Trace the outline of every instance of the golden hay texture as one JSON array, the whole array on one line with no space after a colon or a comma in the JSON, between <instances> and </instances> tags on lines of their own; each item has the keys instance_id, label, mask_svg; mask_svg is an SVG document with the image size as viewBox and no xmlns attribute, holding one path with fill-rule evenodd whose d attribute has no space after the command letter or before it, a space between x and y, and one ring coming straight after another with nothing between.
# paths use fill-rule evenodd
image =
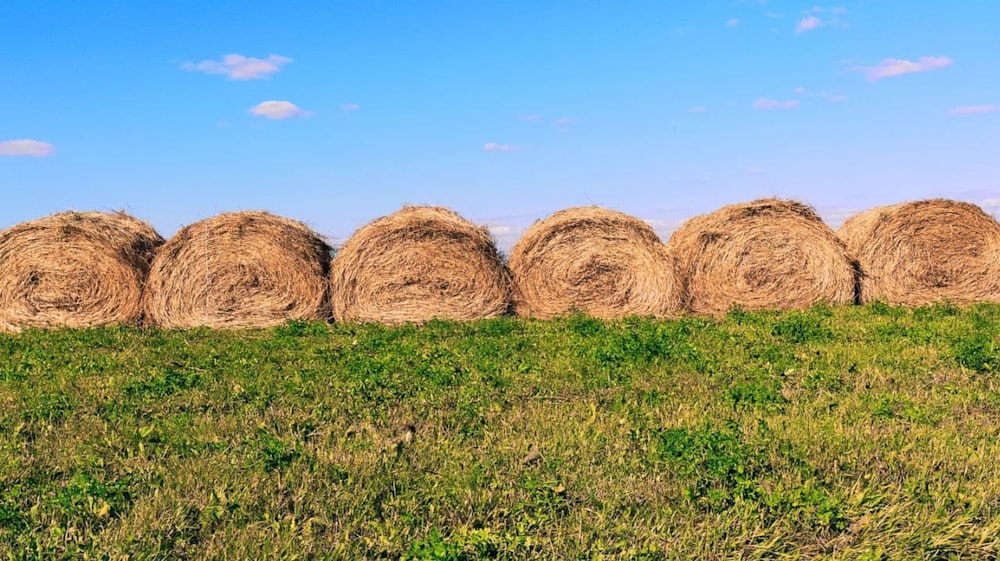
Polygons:
<instances>
[{"instance_id":1,"label":"golden hay texture","mask_svg":"<svg viewBox=\"0 0 1000 561\"><path fill-rule=\"evenodd\" d=\"M187 328L201 326L232 329L275 326L288 320L327 320L330 316L327 295L326 275L329 269L330 247L303 223L260 211L244 211L221 214L186 226L177 232L159 251L152 265L144 297L144 309L148 323L165 328Z\"/></svg>"},{"instance_id":2,"label":"golden hay texture","mask_svg":"<svg viewBox=\"0 0 1000 561\"><path fill-rule=\"evenodd\" d=\"M433 318L467 320L500 316L508 311L510 292L509 275L489 233L444 207L408 206L392 214L378 219L359 229L338 251L331 266L332 305L336 321L381 322L391 324L424 322Z\"/></svg>"},{"instance_id":3,"label":"golden hay texture","mask_svg":"<svg viewBox=\"0 0 1000 561\"><path fill-rule=\"evenodd\" d=\"M969 203L943 199L932 199L869 209L848 219L837 233L860 263L861 272L860 302L882 301L891 304L922 305L937 301L964 303L979 301L1000 302L1000 224L977 206Z\"/></svg>"},{"instance_id":4,"label":"golden hay texture","mask_svg":"<svg viewBox=\"0 0 1000 561\"><path fill-rule=\"evenodd\" d=\"M616 318L630 315L661 316L676 315L682 308L682 287L676 261L649 225L629 215L595 206L561 210L534 224L526 230L511 252L509 265L514 281L514 310L518 315L539 318L550 318L576 310L601 318Z\"/></svg>"},{"instance_id":5,"label":"golden hay texture","mask_svg":"<svg viewBox=\"0 0 1000 561\"><path fill-rule=\"evenodd\" d=\"M821 303L833 304L853 302L855 297L856 266L834 233L811 208L798 202L775 199L761 199L746 203L726 206L714 212L696 217L683 224L669 239L667 246L680 261L686 289L687 306L694 313L717 315L736 307L747 310L802 308Z\"/></svg>"},{"instance_id":6,"label":"golden hay texture","mask_svg":"<svg viewBox=\"0 0 1000 561\"><path fill-rule=\"evenodd\" d=\"M14 226L0 233L0 331L16 331L25 327L88 327L121 323L139 323L141 315L141 294L153 253L164 241L150 225L123 213L87 212L63 212Z\"/></svg>"}]
</instances>

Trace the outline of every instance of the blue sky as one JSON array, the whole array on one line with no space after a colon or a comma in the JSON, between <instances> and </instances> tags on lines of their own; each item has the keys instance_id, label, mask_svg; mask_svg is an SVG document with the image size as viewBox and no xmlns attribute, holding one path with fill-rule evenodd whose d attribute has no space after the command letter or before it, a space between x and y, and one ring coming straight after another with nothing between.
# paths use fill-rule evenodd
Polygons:
<instances>
[{"instance_id":1,"label":"blue sky","mask_svg":"<svg viewBox=\"0 0 1000 561\"><path fill-rule=\"evenodd\" d=\"M509 247L524 226L561 208L596 203L648 219L665 238L681 219L731 203L773 195L811 202L834 226L852 212L880 204L937 196L969 200L996 214L1000 201L1000 64L999 2L972 0L960 3L855 0L833 3L751 0L689 2L645 1L454 1L146 2L11 0L0 4L0 228L65 209L125 209L169 235L184 224L224 211L259 208L302 220L337 243L363 224L406 203L448 205L476 222L491 225L502 246Z\"/></svg>"}]
</instances>

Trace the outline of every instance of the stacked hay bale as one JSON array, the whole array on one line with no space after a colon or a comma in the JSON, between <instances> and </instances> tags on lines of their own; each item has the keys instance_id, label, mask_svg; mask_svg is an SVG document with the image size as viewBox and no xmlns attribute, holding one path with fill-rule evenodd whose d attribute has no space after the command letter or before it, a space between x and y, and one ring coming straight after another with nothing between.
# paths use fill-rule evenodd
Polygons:
<instances>
[{"instance_id":1,"label":"stacked hay bale","mask_svg":"<svg viewBox=\"0 0 1000 561\"><path fill-rule=\"evenodd\" d=\"M16 331L26 327L64 327L77 328L116 324L138 324L141 316L141 293L154 253L164 240L150 225L121 212L64 212L14 226L0 233L0 331Z\"/></svg>"},{"instance_id":2,"label":"stacked hay bale","mask_svg":"<svg viewBox=\"0 0 1000 561\"><path fill-rule=\"evenodd\" d=\"M424 322L433 318L467 320L500 316L508 311L510 294L509 275L489 233L444 207L408 206L392 214L378 219L359 229L338 251L331 266L331 282L333 310L336 321L379 322L393 324Z\"/></svg>"},{"instance_id":3,"label":"stacked hay bale","mask_svg":"<svg viewBox=\"0 0 1000 561\"><path fill-rule=\"evenodd\" d=\"M676 261L668 252L650 226L641 220L619 212L592 206L562 210L534 224L524 233L511 252L509 265L514 281L514 310L517 315L539 318L550 318L576 310L601 318L616 318L629 315L668 316L677 314L682 308L682 288Z\"/></svg>"},{"instance_id":4,"label":"stacked hay bale","mask_svg":"<svg viewBox=\"0 0 1000 561\"><path fill-rule=\"evenodd\" d=\"M931 199L869 209L848 219L837 233L858 260L861 269L860 302L884 301L891 304L922 305L937 301L949 301L957 303L980 301L1000 302L1000 223L973 204L943 199Z\"/></svg>"},{"instance_id":5,"label":"stacked hay bale","mask_svg":"<svg viewBox=\"0 0 1000 561\"><path fill-rule=\"evenodd\" d=\"M726 206L714 212L696 217L683 224L669 239L667 247L680 260L688 307L693 313L719 315L736 306L746 310L804 308L821 303L834 304L854 302L855 296L856 268L843 243L811 208L798 202L775 199L761 199L746 203Z\"/></svg>"},{"instance_id":6,"label":"stacked hay bale","mask_svg":"<svg viewBox=\"0 0 1000 561\"><path fill-rule=\"evenodd\" d=\"M161 249L152 264L144 298L144 309L148 323L165 328L187 328L199 326L230 329L274 326L289 320L326 320L330 317L326 277L330 261L330 248L322 238L302 223L261 211L245 211L218 215L181 228Z\"/></svg>"}]
</instances>

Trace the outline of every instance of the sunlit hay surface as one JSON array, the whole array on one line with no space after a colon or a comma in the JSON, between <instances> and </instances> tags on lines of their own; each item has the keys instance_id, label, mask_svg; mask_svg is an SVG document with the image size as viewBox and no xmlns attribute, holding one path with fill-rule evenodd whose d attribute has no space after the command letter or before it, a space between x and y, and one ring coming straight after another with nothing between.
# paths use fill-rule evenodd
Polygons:
<instances>
[{"instance_id":1,"label":"sunlit hay surface","mask_svg":"<svg viewBox=\"0 0 1000 561\"><path fill-rule=\"evenodd\" d=\"M164 241L150 225L121 212L64 212L16 225L0 233L0 331L16 331L28 327L61 327L78 328L124 323L138 324L141 314L141 292L153 253Z\"/></svg>"},{"instance_id":2,"label":"sunlit hay surface","mask_svg":"<svg viewBox=\"0 0 1000 561\"><path fill-rule=\"evenodd\" d=\"M855 296L856 267L843 244L812 208L799 202L776 199L760 199L751 202L726 206L714 212L692 218L672 234L667 246L680 262L685 281L687 306L693 313L717 315L736 307L746 310L777 309L799 309L818 304L853 303Z\"/></svg>"},{"instance_id":3,"label":"sunlit hay surface","mask_svg":"<svg viewBox=\"0 0 1000 561\"><path fill-rule=\"evenodd\" d=\"M860 297L861 302L883 301L887 303L917 306L939 301L962 303L981 301L1000 302L1000 224L974 204L944 199L931 199L869 209L848 219L837 233L860 263L861 270Z\"/></svg>"},{"instance_id":4,"label":"sunlit hay surface","mask_svg":"<svg viewBox=\"0 0 1000 561\"><path fill-rule=\"evenodd\" d=\"M187 328L199 326L236 329L273 326L289 320L326 320L330 318L326 277L329 269L330 248L322 238L302 223L261 211L245 211L217 215L182 228L162 247L152 265L143 303L148 323L165 328Z\"/></svg>"},{"instance_id":5,"label":"sunlit hay surface","mask_svg":"<svg viewBox=\"0 0 1000 561\"><path fill-rule=\"evenodd\" d=\"M333 311L336 321L379 322L389 324L418 323L433 319L469 320L499 316L509 311L510 279L493 239L486 229L473 224L449 209L429 206L408 206L392 214L378 219L362 227L339 249L332 264L331 281Z\"/></svg>"},{"instance_id":6,"label":"sunlit hay surface","mask_svg":"<svg viewBox=\"0 0 1000 561\"><path fill-rule=\"evenodd\" d=\"M524 233L511 252L509 265L515 284L514 308L517 315L540 318L550 318L576 310L600 318L616 318L631 315L656 316L661 317L679 314L682 306L682 289L677 263L648 224L632 216L595 206L565 209L535 223Z\"/></svg>"}]
</instances>

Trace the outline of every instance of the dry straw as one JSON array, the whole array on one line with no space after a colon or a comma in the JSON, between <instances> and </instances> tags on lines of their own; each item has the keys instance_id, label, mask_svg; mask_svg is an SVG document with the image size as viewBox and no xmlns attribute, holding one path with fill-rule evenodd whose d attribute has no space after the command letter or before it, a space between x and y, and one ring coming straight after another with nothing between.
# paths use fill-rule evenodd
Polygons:
<instances>
[{"instance_id":1,"label":"dry straw","mask_svg":"<svg viewBox=\"0 0 1000 561\"><path fill-rule=\"evenodd\" d=\"M163 240L150 225L123 213L87 212L64 212L14 226L0 233L0 331L16 331L25 327L87 327L123 323L138 323L141 316L141 293L153 254Z\"/></svg>"},{"instance_id":2,"label":"dry straw","mask_svg":"<svg viewBox=\"0 0 1000 561\"><path fill-rule=\"evenodd\" d=\"M976 301L1000 302L1000 223L973 204L943 199L932 199L869 209L850 218L843 224L838 234L859 262L861 269L860 298L862 302L883 301L890 304L921 305L937 301L964 303Z\"/></svg>"},{"instance_id":3,"label":"dry straw","mask_svg":"<svg viewBox=\"0 0 1000 561\"><path fill-rule=\"evenodd\" d=\"M622 213L594 206L564 209L530 226L511 251L509 265L515 284L514 310L518 315L540 318L550 318L576 310L601 318L614 318L631 315L666 316L678 314L682 305L682 288L676 262L649 225L638 219Z\"/></svg>"},{"instance_id":4,"label":"dry straw","mask_svg":"<svg viewBox=\"0 0 1000 561\"><path fill-rule=\"evenodd\" d=\"M833 304L853 302L855 296L856 266L834 233L811 208L798 202L775 199L762 199L746 203L726 206L714 212L696 217L686 222L672 236L666 245L680 261L686 286L687 305L692 312L717 315L736 307L748 310L802 308L821 303Z\"/></svg>"},{"instance_id":5,"label":"dry straw","mask_svg":"<svg viewBox=\"0 0 1000 561\"><path fill-rule=\"evenodd\" d=\"M162 247L152 265L144 299L144 308L148 323L165 328L187 328L199 326L218 328L245 328L274 326L289 320L327 320L330 316L327 298L326 275L329 269L330 249L323 239L302 223L260 211L246 211L218 215L182 228Z\"/></svg>"},{"instance_id":6,"label":"dry straw","mask_svg":"<svg viewBox=\"0 0 1000 561\"><path fill-rule=\"evenodd\" d=\"M333 311L337 321L381 322L391 324L423 322L433 318L467 320L500 316L509 308L510 283L508 274L492 238L485 228L477 227L446 207L408 206L401 210L363 226L339 249L331 267L331 282Z\"/></svg>"}]
</instances>

